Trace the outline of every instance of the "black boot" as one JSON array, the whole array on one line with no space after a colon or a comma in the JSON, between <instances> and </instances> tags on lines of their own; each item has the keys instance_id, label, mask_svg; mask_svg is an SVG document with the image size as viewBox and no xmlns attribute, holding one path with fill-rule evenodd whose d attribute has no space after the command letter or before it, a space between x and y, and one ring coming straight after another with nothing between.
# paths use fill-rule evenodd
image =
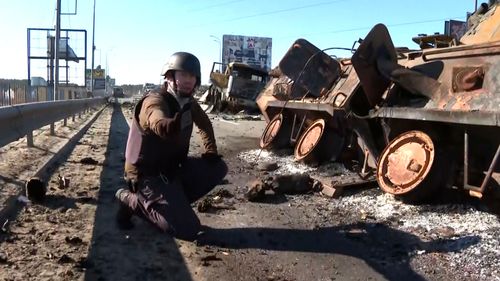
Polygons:
<instances>
[{"instance_id":1,"label":"black boot","mask_svg":"<svg viewBox=\"0 0 500 281\"><path fill-rule=\"evenodd\" d=\"M116 219L118 227L123 230L128 230L133 228L134 226L131 220L133 213L132 209L125 203L127 198L127 196L131 195L130 191L127 190L122 188L123 189L119 189L116 193L115 196L118 200L119 204L118 210L116 215Z\"/></svg>"}]
</instances>

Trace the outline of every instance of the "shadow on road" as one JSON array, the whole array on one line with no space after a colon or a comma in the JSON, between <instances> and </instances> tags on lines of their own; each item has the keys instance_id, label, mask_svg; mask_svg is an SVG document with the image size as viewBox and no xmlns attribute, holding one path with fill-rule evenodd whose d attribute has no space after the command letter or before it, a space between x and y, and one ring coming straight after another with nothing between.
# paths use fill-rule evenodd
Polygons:
<instances>
[{"instance_id":1,"label":"shadow on road","mask_svg":"<svg viewBox=\"0 0 500 281\"><path fill-rule=\"evenodd\" d=\"M96 199L89 196L81 195L76 195L76 198L69 197L62 195L48 194L42 204L46 207L53 210L57 209L61 212L68 209L77 209L76 203L87 204L91 204L95 205L97 203Z\"/></svg>"},{"instance_id":2,"label":"shadow on road","mask_svg":"<svg viewBox=\"0 0 500 281\"><path fill-rule=\"evenodd\" d=\"M6 183L13 184L21 188L24 187L25 183L26 182L22 181L1 175L0 176L0 180Z\"/></svg>"},{"instance_id":3,"label":"shadow on road","mask_svg":"<svg viewBox=\"0 0 500 281\"><path fill-rule=\"evenodd\" d=\"M278 251L290 251L339 254L350 256L364 260L371 267L389 280L424 280L426 279L411 269L410 262L414 255L425 253L459 251L479 242L480 238L476 236L467 236L456 239L442 240L437 240L426 242L411 234L400 231L381 224L358 223L350 225L320 228L312 230L302 229L250 228L237 228L223 229L207 228L205 233L198 241L199 245L212 246L234 249L260 249Z\"/></svg>"},{"instance_id":4,"label":"shadow on road","mask_svg":"<svg viewBox=\"0 0 500 281\"><path fill-rule=\"evenodd\" d=\"M98 205L96 210L93 234L89 254L85 263L86 269L85 280L167 280L192 280L182 256L174 239L157 231L146 223L136 221L136 228L130 231L120 231L115 224L115 216L117 205L114 199L114 194L117 189L126 185L123 179L123 165L126 142L129 128L120 106L115 104L112 116L105 161L101 175L101 184L98 196Z\"/></svg>"}]
</instances>

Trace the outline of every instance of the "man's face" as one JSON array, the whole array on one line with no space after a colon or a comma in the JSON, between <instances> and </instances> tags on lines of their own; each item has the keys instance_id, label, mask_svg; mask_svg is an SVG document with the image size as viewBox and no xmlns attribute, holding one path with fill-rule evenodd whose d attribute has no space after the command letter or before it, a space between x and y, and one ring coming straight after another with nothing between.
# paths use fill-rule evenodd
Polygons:
<instances>
[{"instance_id":1,"label":"man's face","mask_svg":"<svg viewBox=\"0 0 500 281\"><path fill-rule=\"evenodd\" d=\"M174 74L172 78L168 79L170 85L174 87L173 83L174 79L177 87L176 90L179 95L184 96L186 97L191 95L192 94L197 81L196 76L190 73L191 72L182 71L178 70L180 71L175 71Z\"/></svg>"}]
</instances>

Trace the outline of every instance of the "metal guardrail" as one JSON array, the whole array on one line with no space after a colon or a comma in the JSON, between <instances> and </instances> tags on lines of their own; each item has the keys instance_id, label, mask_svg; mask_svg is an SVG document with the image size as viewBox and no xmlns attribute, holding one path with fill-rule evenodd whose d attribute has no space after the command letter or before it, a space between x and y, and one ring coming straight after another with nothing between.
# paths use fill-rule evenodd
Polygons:
<instances>
[{"instance_id":1,"label":"metal guardrail","mask_svg":"<svg viewBox=\"0 0 500 281\"><path fill-rule=\"evenodd\" d=\"M90 107L101 105L106 103L106 99L102 98L91 98L87 99L69 100L21 104L13 106L0 107L0 147L19 139L27 135L32 135L32 131L79 113Z\"/></svg>"}]
</instances>

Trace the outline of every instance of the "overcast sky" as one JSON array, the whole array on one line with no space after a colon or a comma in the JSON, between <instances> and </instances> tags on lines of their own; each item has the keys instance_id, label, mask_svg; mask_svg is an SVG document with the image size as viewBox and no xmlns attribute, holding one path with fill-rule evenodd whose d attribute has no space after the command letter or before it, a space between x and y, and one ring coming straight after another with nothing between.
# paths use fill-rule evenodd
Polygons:
<instances>
[{"instance_id":1,"label":"overcast sky","mask_svg":"<svg viewBox=\"0 0 500 281\"><path fill-rule=\"evenodd\" d=\"M188 51L199 57L202 65L202 82L206 84L212 62L219 60L220 42L224 34L267 37L272 38L272 66L276 66L295 39L304 38L322 49L332 47L351 47L354 41L365 36L376 22L386 24L396 46L419 47L410 39L420 33L444 32L444 20L465 20L466 12L474 10L475 1L469 0L336 0L332 1L312 0L308 1L298 0L251 1L225 0L202 1L158 0L124 1L96 0L95 41L95 64L107 69L108 74L116 79L117 84L141 84L147 82L159 83L161 68L171 54L177 51ZM54 28L56 0L1 0L0 27L2 38L0 57L0 78L27 79L27 28ZM87 69L91 64L92 21L93 0L62 0L62 11L77 15L62 15L61 28L87 30ZM46 34L38 32L32 35L32 49L46 50ZM32 76L46 77L46 61L37 60L32 66ZM70 44L78 56L84 56L84 37L70 38ZM83 61L78 66L83 69ZM81 76L79 72L75 77Z\"/></svg>"}]
</instances>

